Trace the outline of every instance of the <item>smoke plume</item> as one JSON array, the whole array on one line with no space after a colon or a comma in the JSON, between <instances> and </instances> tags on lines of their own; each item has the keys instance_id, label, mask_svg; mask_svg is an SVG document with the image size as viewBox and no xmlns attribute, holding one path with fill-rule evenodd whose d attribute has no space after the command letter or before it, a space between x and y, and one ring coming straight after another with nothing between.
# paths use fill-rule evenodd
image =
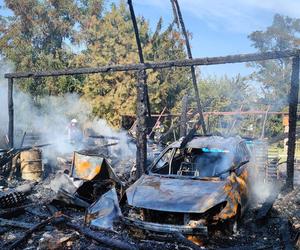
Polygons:
<instances>
[{"instance_id":1,"label":"smoke plume","mask_svg":"<svg viewBox=\"0 0 300 250\"><path fill-rule=\"evenodd\" d=\"M55 159L57 155L69 154L76 150L84 149L79 145L75 146L69 143L67 135L67 128L70 123L71 119L77 119L82 131L88 128L92 129L97 135L101 135L113 137L117 137L119 142L118 145L111 147L113 152L118 151L118 157L128 158L135 156L135 145L128 142L127 134L124 131L112 129L104 119L95 119L91 121L92 113L92 107L77 94L70 93L60 96L47 96L39 98L35 100L28 94L23 92L19 89L17 84L14 84L14 102L15 136L15 147L19 147L24 131L28 134L38 134L40 137L37 143L51 143L51 147L45 147L43 150L45 156ZM0 80L0 104L1 108L0 117L0 148L6 147L4 138L8 130L7 92L7 81L3 77L5 72L13 72L13 68L11 64L6 63L2 63L0 69L0 74L2 78ZM26 147L26 138L25 145Z\"/></svg>"}]
</instances>

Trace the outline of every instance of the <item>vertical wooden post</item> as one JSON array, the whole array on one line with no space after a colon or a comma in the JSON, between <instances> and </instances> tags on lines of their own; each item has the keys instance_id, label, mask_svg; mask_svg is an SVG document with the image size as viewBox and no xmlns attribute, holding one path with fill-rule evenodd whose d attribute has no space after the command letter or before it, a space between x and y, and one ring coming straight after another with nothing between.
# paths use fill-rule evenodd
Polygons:
<instances>
[{"instance_id":1,"label":"vertical wooden post","mask_svg":"<svg viewBox=\"0 0 300 250\"><path fill-rule=\"evenodd\" d=\"M137 128L137 151L136 156L137 176L138 178L144 173L146 169L147 153L147 140L146 135L147 131L146 122L147 107L146 92L146 86L143 81L145 72L144 70L139 70L138 73L137 94Z\"/></svg>"},{"instance_id":2,"label":"vertical wooden post","mask_svg":"<svg viewBox=\"0 0 300 250\"><path fill-rule=\"evenodd\" d=\"M199 120L204 134L208 133L207 132L203 114L203 112L198 89L196 77L195 68L194 66L191 66L191 72L193 85L195 94L198 112L200 116L200 118ZM178 18L182 31L183 34L185 38L186 47L189 60L190 59L192 59L192 54L190 46L189 40L185 26L181 12L179 4L177 0L172 0L176 8L177 12L177 17L175 18Z\"/></svg>"},{"instance_id":3,"label":"vertical wooden post","mask_svg":"<svg viewBox=\"0 0 300 250\"><path fill-rule=\"evenodd\" d=\"M9 147L12 148L14 147L14 113L13 96L13 78L8 78L8 131Z\"/></svg>"},{"instance_id":4,"label":"vertical wooden post","mask_svg":"<svg viewBox=\"0 0 300 250\"><path fill-rule=\"evenodd\" d=\"M187 120L188 104L188 97L189 96L185 95L182 100L181 119L180 117L180 137L182 137L186 136L187 132Z\"/></svg>"},{"instance_id":5,"label":"vertical wooden post","mask_svg":"<svg viewBox=\"0 0 300 250\"><path fill-rule=\"evenodd\" d=\"M137 153L136 157L137 173L137 177L139 177L144 173L146 169L147 155L147 134L146 113L151 119L151 113L150 104L147 85L147 78L145 69L138 72L137 97ZM138 49L140 63L144 63L144 59L143 54L138 28L133 6L132 0L128 0L128 3L135 34L136 42Z\"/></svg>"},{"instance_id":6,"label":"vertical wooden post","mask_svg":"<svg viewBox=\"0 0 300 250\"><path fill-rule=\"evenodd\" d=\"M286 185L287 189L292 190L294 185L293 186L294 176L294 170L295 150L296 134L297 112L298 101L299 83L299 56L297 56L293 58L292 68L291 83L289 98L289 125L288 140L287 163L287 170Z\"/></svg>"},{"instance_id":7,"label":"vertical wooden post","mask_svg":"<svg viewBox=\"0 0 300 250\"><path fill-rule=\"evenodd\" d=\"M135 34L136 42L138 49L138 51L140 63L144 63L143 51L142 48L140 39L139 32L136 19L132 2L132 0L128 0L129 10L130 10L131 18L134 29ZM144 79L143 79L145 86L145 95L147 103L146 104L147 106L148 116L151 117L151 111L149 97L148 92L147 79L146 72L144 72Z\"/></svg>"}]
</instances>

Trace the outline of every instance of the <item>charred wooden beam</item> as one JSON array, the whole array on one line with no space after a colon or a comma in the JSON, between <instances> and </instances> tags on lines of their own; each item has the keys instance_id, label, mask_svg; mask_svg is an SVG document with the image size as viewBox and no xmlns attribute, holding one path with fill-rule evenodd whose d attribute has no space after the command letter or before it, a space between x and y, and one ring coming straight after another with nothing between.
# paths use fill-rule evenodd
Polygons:
<instances>
[{"instance_id":1,"label":"charred wooden beam","mask_svg":"<svg viewBox=\"0 0 300 250\"><path fill-rule=\"evenodd\" d=\"M138 249L135 246L126 242L118 240L119 239L114 239L110 237L104 236L103 234L97 233L86 227L83 227L73 223L69 222L67 222L66 225L71 228L79 232L85 236L86 237L96 241L97 242L103 244L112 248L113 249L132 250Z\"/></svg>"},{"instance_id":2,"label":"charred wooden beam","mask_svg":"<svg viewBox=\"0 0 300 250\"><path fill-rule=\"evenodd\" d=\"M146 102L147 102L145 98L146 97L145 93L146 89L145 86L146 86L143 82L144 74L145 70L142 70L138 72L137 94L137 99L136 103L137 107L137 140L136 144L137 146L136 159L137 173L137 177L139 177L144 173L146 169L147 153L147 132L146 119L147 107Z\"/></svg>"},{"instance_id":3,"label":"charred wooden beam","mask_svg":"<svg viewBox=\"0 0 300 250\"><path fill-rule=\"evenodd\" d=\"M131 18L133 25L135 34L136 42L138 48L138 52L140 61L140 63L144 63L144 59L143 54L141 43L139 35L139 32L137 24L136 19L132 2L132 0L128 0L129 10L130 10Z\"/></svg>"},{"instance_id":4,"label":"charred wooden beam","mask_svg":"<svg viewBox=\"0 0 300 250\"><path fill-rule=\"evenodd\" d=\"M204 116L229 116L238 115L242 116L251 115L265 115L266 113L266 111L260 110L254 110L250 111L225 111L227 112L221 111L203 112ZM269 110L268 115L288 115L288 112L278 112L270 111ZM179 117L182 115L178 113L174 113L172 114L163 114L162 117L171 117L169 118L175 117ZM121 116L135 118L136 116L134 115L129 115L125 114ZM186 114L190 115L192 114L194 115L198 113L196 112L191 112L191 110ZM156 113L151 115L153 116L151 117L158 117L161 115ZM300 114L298 111L297 116L300 116ZM2 150L2 152L5 152L7 150ZM1 149L0 151L1 153Z\"/></svg>"},{"instance_id":5,"label":"charred wooden beam","mask_svg":"<svg viewBox=\"0 0 300 250\"><path fill-rule=\"evenodd\" d=\"M287 170L286 185L287 189L293 189L294 183L293 185L294 179L294 164L295 152L296 134L297 112L298 101L299 83L299 56L297 56L293 58L292 69L291 84L289 98L289 124L288 141L287 164Z\"/></svg>"},{"instance_id":6,"label":"charred wooden beam","mask_svg":"<svg viewBox=\"0 0 300 250\"><path fill-rule=\"evenodd\" d=\"M9 218L18 216L23 213L24 213L25 208L34 207L32 206L37 206L37 204L36 203L32 204L34 203L30 204L27 204L22 206L11 208L5 209L1 209L0 214L0 218Z\"/></svg>"},{"instance_id":7,"label":"charred wooden beam","mask_svg":"<svg viewBox=\"0 0 300 250\"><path fill-rule=\"evenodd\" d=\"M140 63L144 63L144 60L142 47L139 34L139 30L137 24L136 18L132 2L132 0L128 0L129 10L130 10L131 18L133 25L135 34L136 42L138 49L139 59ZM149 97L147 83L147 76L145 71L144 75L144 79L143 80L145 85L146 90L145 93L147 102L147 106L148 116L151 117L151 113Z\"/></svg>"},{"instance_id":8,"label":"charred wooden beam","mask_svg":"<svg viewBox=\"0 0 300 250\"><path fill-rule=\"evenodd\" d=\"M173 0L171 0L172 9L174 18L173 22L176 23L178 29L180 28L179 24L179 20L178 13L177 14L176 6Z\"/></svg>"},{"instance_id":9,"label":"charred wooden beam","mask_svg":"<svg viewBox=\"0 0 300 250\"><path fill-rule=\"evenodd\" d=\"M54 219L56 218L56 216L52 216L35 225L24 233L25 234L11 243L13 244L7 245L9 244L5 245L6 249L11 249L11 250L16 248L17 247L29 238L32 234L34 232L40 229L45 226L49 223Z\"/></svg>"},{"instance_id":10,"label":"charred wooden beam","mask_svg":"<svg viewBox=\"0 0 300 250\"><path fill-rule=\"evenodd\" d=\"M181 119L180 117L180 137L182 137L186 136L187 130L187 118L188 106L188 102L189 100L187 95L185 95L182 100Z\"/></svg>"},{"instance_id":11,"label":"charred wooden beam","mask_svg":"<svg viewBox=\"0 0 300 250\"><path fill-rule=\"evenodd\" d=\"M200 99L196 76L194 64L193 66L192 64L191 69L192 81L195 94L198 112L200 116L200 123L204 134L206 134L207 133L203 113L202 105ZM171 0L174 4L175 10L177 13L177 17L181 27L181 29L185 39L186 47L189 60L193 58L192 55L189 39L185 26L180 8L179 4L177 0Z\"/></svg>"},{"instance_id":12,"label":"charred wooden beam","mask_svg":"<svg viewBox=\"0 0 300 250\"><path fill-rule=\"evenodd\" d=\"M22 222L13 220L9 220L1 218L0 219L0 224L1 228L3 226L18 227L17 228L29 229L33 227L35 225L31 223Z\"/></svg>"},{"instance_id":13,"label":"charred wooden beam","mask_svg":"<svg viewBox=\"0 0 300 250\"><path fill-rule=\"evenodd\" d=\"M14 147L14 112L13 95L13 78L8 78L8 119L9 117L8 129L9 147L12 148Z\"/></svg>"},{"instance_id":14,"label":"charred wooden beam","mask_svg":"<svg viewBox=\"0 0 300 250\"><path fill-rule=\"evenodd\" d=\"M148 62L136 64L114 65L110 65L101 67L91 68L80 68L60 70L51 71L29 72L23 72L9 73L5 74L5 78L32 78L56 76L73 75L89 74L102 73L106 73L122 71L136 71L150 69L157 69L177 67L189 67L199 65L212 65L232 63L239 63L268 60L283 58L287 58L291 57L298 56L300 52L299 50L287 50L285 51L277 51L260 53L244 54L233 55L218 57L211 57L190 59L176 60L157 62Z\"/></svg>"}]
</instances>

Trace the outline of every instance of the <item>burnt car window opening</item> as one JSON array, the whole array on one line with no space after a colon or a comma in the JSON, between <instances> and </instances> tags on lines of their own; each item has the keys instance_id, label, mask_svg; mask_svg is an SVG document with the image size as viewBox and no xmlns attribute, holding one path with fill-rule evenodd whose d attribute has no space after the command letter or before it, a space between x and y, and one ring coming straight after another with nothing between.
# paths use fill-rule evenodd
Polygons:
<instances>
[{"instance_id":1,"label":"burnt car window opening","mask_svg":"<svg viewBox=\"0 0 300 250\"><path fill-rule=\"evenodd\" d=\"M162 174L168 174L169 172L169 167L171 159L173 153L173 149L171 148L169 148L160 158L157 162L155 166L152 171L152 172L156 172Z\"/></svg>"},{"instance_id":2,"label":"burnt car window opening","mask_svg":"<svg viewBox=\"0 0 300 250\"><path fill-rule=\"evenodd\" d=\"M166 151L154 166L151 172L164 175L190 176L191 177L218 177L220 173L232 167L232 159L230 151L220 149L198 148L189 148L183 149L175 148L171 148Z\"/></svg>"}]
</instances>

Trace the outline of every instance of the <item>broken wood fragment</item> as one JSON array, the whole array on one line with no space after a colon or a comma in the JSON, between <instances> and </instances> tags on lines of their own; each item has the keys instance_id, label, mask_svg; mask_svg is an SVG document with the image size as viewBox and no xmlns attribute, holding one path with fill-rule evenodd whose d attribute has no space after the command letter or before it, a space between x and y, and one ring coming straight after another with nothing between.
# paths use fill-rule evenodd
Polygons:
<instances>
[{"instance_id":1,"label":"broken wood fragment","mask_svg":"<svg viewBox=\"0 0 300 250\"><path fill-rule=\"evenodd\" d=\"M0 212L0 217L3 218L10 218L20 215L22 213L24 213L25 208L28 208L33 206L37 206L37 204L32 204L34 203L30 204L29 204L17 207L5 209L1 209Z\"/></svg>"},{"instance_id":2,"label":"broken wood fragment","mask_svg":"<svg viewBox=\"0 0 300 250\"><path fill-rule=\"evenodd\" d=\"M86 227L83 227L73 223L69 222L68 222L65 224L69 227L74 229L85 236L86 237L96 241L97 242L105 245L110 247L114 249L131 250L136 250L137 248L133 245L126 242L108 237L93 231L90 229Z\"/></svg>"},{"instance_id":3,"label":"broken wood fragment","mask_svg":"<svg viewBox=\"0 0 300 250\"><path fill-rule=\"evenodd\" d=\"M32 233L45 226L54 219L59 217L62 215L58 214L54 214L56 215L50 217L35 225L25 232L23 236L16 240L11 244L8 243L5 245L6 249L11 249L11 250L16 248L17 247L29 238L32 234Z\"/></svg>"},{"instance_id":4,"label":"broken wood fragment","mask_svg":"<svg viewBox=\"0 0 300 250\"><path fill-rule=\"evenodd\" d=\"M0 224L1 228L3 226L18 227L17 228L29 229L33 227L35 225L31 223L22 222L13 220L9 220L1 218L0 219Z\"/></svg>"}]
</instances>

